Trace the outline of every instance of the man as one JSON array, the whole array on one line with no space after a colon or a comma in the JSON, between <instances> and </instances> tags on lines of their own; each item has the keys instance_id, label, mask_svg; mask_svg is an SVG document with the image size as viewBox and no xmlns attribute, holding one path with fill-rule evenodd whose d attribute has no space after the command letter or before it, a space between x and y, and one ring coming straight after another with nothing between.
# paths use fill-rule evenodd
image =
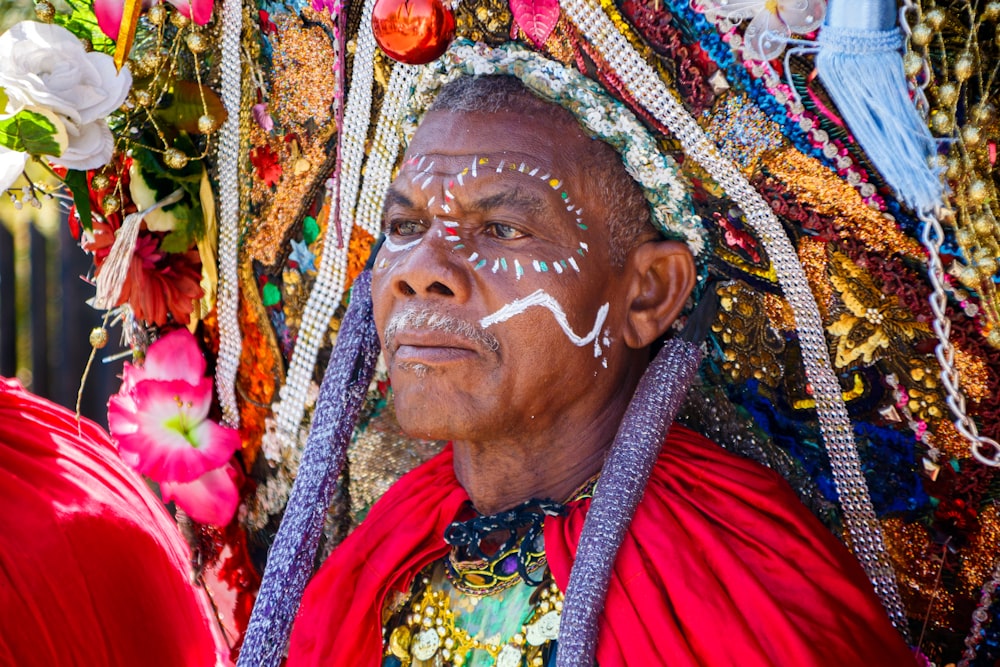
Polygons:
<instances>
[{"instance_id":1,"label":"man","mask_svg":"<svg viewBox=\"0 0 1000 667\"><path fill-rule=\"evenodd\" d=\"M596 478L650 356L650 347L669 330L696 282L698 270L687 244L662 238L650 223L650 208L611 147L588 136L570 112L536 98L512 77L461 78L444 89L417 131L387 196L384 225L386 240L374 264L372 295L401 425L410 435L452 441L444 453L400 480L374 507L357 531L335 551L307 589L290 644L289 665L554 665L562 600ZM692 432L673 426L617 559L600 627L597 664L741 665L912 664L911 654L889 623L856 561L802 506L778 476L725 452Z\"/></svg>"}]
</instances>

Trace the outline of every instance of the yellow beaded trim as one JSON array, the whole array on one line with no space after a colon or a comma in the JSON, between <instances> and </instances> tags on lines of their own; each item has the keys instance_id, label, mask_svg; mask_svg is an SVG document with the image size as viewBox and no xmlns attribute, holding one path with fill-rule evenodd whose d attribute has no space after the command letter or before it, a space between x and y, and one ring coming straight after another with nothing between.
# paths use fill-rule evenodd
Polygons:
<instances>
[{"instance_id":1,"label":"yellow beaded trim","mask_svg":"<svg viewBox=\"0 0 1000 667\"><path fill-rule=\"evenodd\" d=\"M447 593L433 590L430 580L427 576L423 580L424 590L419 600L413 603L404 623L395 628L390 635L385 650L385 656L394 656L400 660L403 667L425 664L429 661L459 667L465 664L471 651L478 650L487 652L497 667L517 667L523 664L533 667L540 667L544 664L543 649L558 636L560 619L563 607L563 595L554 582L541 590L534 610L529 620L521 626L521 630L504 642L490 643L476 639L455 624L455 614L450 607L450 598Z\"/></svg>"}]
</instances>

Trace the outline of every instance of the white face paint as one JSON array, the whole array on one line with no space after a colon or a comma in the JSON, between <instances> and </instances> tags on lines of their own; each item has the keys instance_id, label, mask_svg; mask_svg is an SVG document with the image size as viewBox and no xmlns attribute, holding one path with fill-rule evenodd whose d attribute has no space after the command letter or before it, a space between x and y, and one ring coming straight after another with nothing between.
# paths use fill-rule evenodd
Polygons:
<instances>
[{"instance_id":1,"label":"white face paint","mask_svg":"<svg viewBox=\"0 0 1000 667\"><path fill-rule=\"evenodd\" d=\"M467 258L475 270L487 269L495 273L512 271L517 280L521 279L526 270L530 269L538 273L560 275L566 272L581 272L576 256L585 257L589 250L589 245L581 240L574 254L561 257L525 260L523 264L515 257L511 262L505 257L484 257L468 250L457 221L445 219L452 211L452 205L458 192L471 181L479 178L481 174L492 172L499 174L520 174L527 178L540 180L558 194L565 209L580 230L586 232L587 226L583 221L583 209L574 204L568 192L563 189L563 181L546 170L531 166L523 162L501 160L492 162L488 157L473 156L470 165L453 175L434 173L435 161L424 155L417 155L405 161L404 168L415 171L408 179L423 192L429 189L439 192L442 196L432 195L426 205L431 215L445 226L444 238L453 244L454 250L468 252ZM385 244L387 250L396 253L415 247L419 240L403 244L393 243L388 238Z\"/></svg>"},{"instance_id":2,"label":"white face paint","mask_svg":"<svg viewBox=\"0 0 1000 667\"><path fill-rule=\"evenodd\" d=\"M524 162L470 155L463 166L435 169L435 160L425 155L417 155L407 160L399 177L408 186L398 188L406 198L416 200L416 204L403 206L398 218L406 224L419 219L417 235L411 239L404 233L387 236L384 247L387 252L398 256L387 261L390 266L403 256L397 254L414 249L426 238L440 239L448 243L452 252L475 272L506 274L513 280L530 282L530 275L570 278L580 273L590 249L583 210L565 189L563 181L549 171ZM560 225L571 224L570 233L560 245L561 250L518 255L516 250L509 248L505 257L498 243L480 244L481 222L466 224L461 212L466 197L473 203L489 185L481 184L488 178L495 179L498 173L508 187L516 188L516 180L533 181L528 190L546 198L544 191L552 192L558 201L546 214L558 216ZM516 299L478 322L484 329L522 314L535 306L547 309L570 342L577 347L592 345L595 359L602 358L613 342L607 335L601 335L610 310L609 302L599 306L591 330L581 333L574 331L568 320L564 307L547 290L539 289L526 296ZM547 220L537 219L537 224L545 224ZM516 221L510 228L519 231ZM608 368L607 359L603 359L603 367ZM385 268L385 261L378 266Z\"/></svg>"},{"instance_id":3,"label":"white face paint","mask_svg":"<svg viewBox=\"0 0 1000 667\"><path fill-rule=\"evenodd\" d=\"M600 357L602 353L601 343L598 339L599 333L609 312L610 304L606 303L599 308L594 325L588 334L581 336L575 333L572 329L563 308L554 297L540 289L527 296L516 300L504 306L494 313L481 319L479 323L483 328L487 328L495 324L503 322L523 313L529 308L536 306L547 308L551 312L555 319L571 342L576 346L581 347L593 341L595 358Z\"/></svg>"},{"instance_id":4,"label":"white face paint","mask_svg":"<svg viewBox=\"0 0 1000 667\"><path fill-rule=\"evenodd\" d=\"M393 241L391 237L386 236L382 246L388 251L395 253L411 249L416 246L422 241L422 237L403 244L398 244Z\"/></svg>"}]
</instances>

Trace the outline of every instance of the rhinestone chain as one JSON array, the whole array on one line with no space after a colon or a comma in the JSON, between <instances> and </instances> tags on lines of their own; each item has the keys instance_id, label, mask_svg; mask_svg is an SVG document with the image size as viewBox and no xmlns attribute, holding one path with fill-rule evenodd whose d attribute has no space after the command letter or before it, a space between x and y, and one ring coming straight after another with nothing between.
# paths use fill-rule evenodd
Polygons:
<instances>
[{"instance_id":1,"label":"rhinestone chain","mask_svg":"<svg viewBox=\"0 0 1000 667\"><path fill-rule=\"evenodd\" d=\"M932 76L930 64L926 59L922 59L922 67L915 79L910 81L910 87L914 97L915 106L926 121L930 106L926 96L926 88L931 84ZM920 8L911 0L903 0L899 13L899 26L908 39L913 33L906 16L910 14L920 17Z\"/></svg>"},{"instance_id":2,"label":"rhinestone chain","mask_svg":"<svg viewBox=\"0 0 1000 667\"><path fill-rule=\"evenodd\" d=\"M374 73L375 40L370 26L374 0L366 0L358 33L352 80L344 116L344 126L338 140L341 144L342 158L341 176L339 182L332 179L327 183L327 197L330 212L324 237L324 251L317 277L302 315L300 328L285 383L279 391L280 402L275 417L277 435L285 447L295 446L297 434L303 417L318 353L334 313L344 294L350 237L354 216L354 205L357 200L365 142L370 122ZM339 190L341 221L339 230L335 216L336 206L332 204Z\"/></svg>"},{"instance_id":3,"label":"rhinestone chain","mask_svg":"<svg viewBox=\"0 0 1000 667\"><path fill-rule=\"evenodd\" d=\"M413 86L420 69L414 65L396 64L392 72L377 125L369 159L365 169L364 180L359 200L356 223L373 236L377 237L381 230L381 213L386 193L391 180L393 167L398 156L402 105Z\"/></svg>"},{"instance_id":4,"label":"rhinestone chain","mask_svg":"<svg viewBox=\"0 0 1000 667\"><path fill-rule=\"evenodd\" d=\"M892 567L887 558L880 525L875 515L854 442L851 424L837 379L833 372L817 306L790 241L769 206L733 164L720 156L715 146L684 108L677 102L662 81L617 29L595 0L564 0L562 7L569 18L600 52L632 95L679 139L687 154L700 163L741 207L760 236L774 264L782 288L795 315L807 376L813 387L818 418L830 460L851 545L899 633L907 634L906 619Z\"/></svg>"},{"instance_id":5,"label":"rhinestone chain","mask_svg":"<svg viewBox=\"0 0 1000 667\"><path fill-rule=\"evenodd\" d=\"M220 341L216 372L216 387L225 423L236 428L239 422L235 385L242 347L238 318L238 247L240 196L239 180L240 122L242 99L242 66L240 52L243 15L242 0L224 0L222 12L222 100L227 112L227 118L220 129L218 154L219 196L219 219L217 311Z\"/></svg>"}]
</instances>

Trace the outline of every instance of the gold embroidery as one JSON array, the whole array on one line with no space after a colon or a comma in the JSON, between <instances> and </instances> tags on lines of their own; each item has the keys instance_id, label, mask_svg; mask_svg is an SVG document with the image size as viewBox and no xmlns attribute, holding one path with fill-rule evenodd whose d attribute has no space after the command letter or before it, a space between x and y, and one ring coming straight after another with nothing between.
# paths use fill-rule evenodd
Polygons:
<instances>
[{"instance_id":1,"label":"gold embroidery","mask_svg":"<svg viewBox=\"0 0 1000 667\"><path fill-rule=\"evenodd\" d=\"M903 348L931 335L927 324L915 320L912 313L900 305L895 298L883 294L873 282L871 277L854 264L848 257L840 253L833 253L830 259L830 279L846 309L833 323L827 326L827 330L835 339L837 344L835 366L840 370L858 361L868 364L890 355L901 357L909 356Z\"/></svg>"}]
</instances>

